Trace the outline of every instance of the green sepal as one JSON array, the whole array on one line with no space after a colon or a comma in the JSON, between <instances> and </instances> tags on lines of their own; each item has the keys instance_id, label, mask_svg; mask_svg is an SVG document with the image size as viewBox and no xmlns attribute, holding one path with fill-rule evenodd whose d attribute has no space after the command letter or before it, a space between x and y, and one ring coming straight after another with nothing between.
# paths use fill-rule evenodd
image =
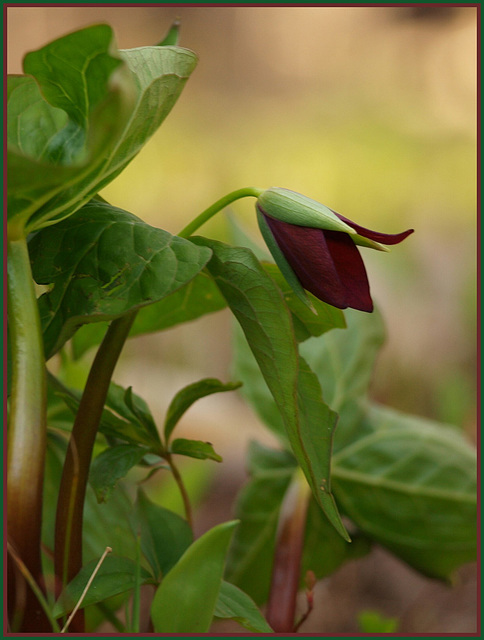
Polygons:
<instances>
[{"instance_id":1,"label":"green sepal","mask_svg":"<svg viewBox=\"0 0 484 640\"><path fill-rule=\"evenodd\" d=\"M262 193L257 200L257 206L267 215L281 221L300 226L344 232L354 236L355 230L343 221L330 209L324 205L301 194L283 188L271 187Z\"/></svg>"}]
</instances>

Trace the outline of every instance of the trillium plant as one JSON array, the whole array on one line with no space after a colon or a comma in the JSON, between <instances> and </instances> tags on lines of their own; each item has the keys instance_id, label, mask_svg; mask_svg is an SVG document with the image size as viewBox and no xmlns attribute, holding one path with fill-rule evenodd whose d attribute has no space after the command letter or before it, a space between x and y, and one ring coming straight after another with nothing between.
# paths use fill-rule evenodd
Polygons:
<instances>
[{"instance_id":1,"label":"trillium plant","mask_svg":"<svg viewBox=\"0 0 484 640\"><path fill-rule=\"evenodd\" d=\"M217 620L233 619L244 633L294 632L310 621L310 608L325 607L312 593L316 582L379 544L428 577L449 581L459 566L475 558L475 454L458 429L376 405L367 396L375 357L384 339L382 320L372 301L360 250L383 250L406 239L411 230L393 235L371 231L313 200L285 188L239 188L198 214L177 236L150 225L102 198L102 189L121 173L169 114L198 60L194 53L177 45L178 27L174 25L159 45L118 51L109 25L97 25L66 35L25 56L22 75L8 77L8 440L7 473L8 631L26 633L113 631L123 633L217 633ZM225 309L234 316L234 361L229 382L207 377L179 390L168 405L163 423L156 422L147 403L136 393L136 381L125 389L111 380L124 343ZM233 506L233 517L194 537L197 513L182 459L195 458L201 466L225 463L201 432L198 440L177 437L178 421L197 399L225 392L241 393L279 445L271 447L252 441L247 453L247 479ZM263 243L255 247L238 225L234 246L198 234L205 221L240 198L253 198ZM181 513L142 482L153 477L171 479L183 502ZM89 362L90 370L80 388L67 373L80 361Z\"/></svg>"}]
</instances>

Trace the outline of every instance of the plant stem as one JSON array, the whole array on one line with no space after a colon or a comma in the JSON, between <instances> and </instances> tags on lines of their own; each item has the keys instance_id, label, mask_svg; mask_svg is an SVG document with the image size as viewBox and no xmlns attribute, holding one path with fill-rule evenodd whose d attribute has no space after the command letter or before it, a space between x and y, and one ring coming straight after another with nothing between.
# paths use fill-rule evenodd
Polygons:
<instances>
[{"instance_id":1,"label":"plant stem","mask_svg":"<svg viewBox=\"0 0 484 640\"><path fill-rule=\"evenodd\" d=\"M8 264L7 271L8 293L8 317L12 362L12 387L9 422L7 464L7 502L8 536L15 551L37 583L41 582L41 529L43 481L46 444L46 375L42 334L26 239L23 235L8 240ZM30 613L21 630L42 631L45 618L41 607L32 590L25 582L23 586L17 582L24 580L18 572L12 571L9 577L9 611L13 612L18 589L26 589L25 609Z\"/></svg>"},{"instance_id":2,"label":"plant stem","mask_svg":"<svg viewBox=\"0 0 484 640\"><path fill-rule=\"evenodd\" d=\"M295 629L295 619L297 595L299 587L301 563L308 502L310 494L310 490L307 483L299 472L288 489L281 508L272 575L270 593L266 613L266 619L275 632L293 633Z\"/></svg>"},{"instance_id":3,"label":"plant stem","mask_svg":"<svg viewBox=\"0 0 484 640\"><path fill-rule=\"evenodd\" d=\"M48 618L53 632L57 633L61 631L56 621L52 616L50 612L49 604L46 599L43 592L37 584L30 572L26 566L17 554L11 545L7 540L7 549L9 554L13 559L17 566L34 593L45 614Z\"/></svg>"},{"instance_id":4,"label":"plant stem","mask_svg":"<svg viewBox=\"0 0 484 640\"><path fill-rule=\"evenodd\" d=\"M63 469L57 506L55 540L55 572L61 582L64 587L78 572L82 566L82 536L84 503L92 452L107 394L114 369L137 312L131 312L111 323L94 359L85 387L74 423Z\"/></svg>"},{"instance_id":5,"label":"plant stem","mask_svg":"<svg viewBox=\"0 0 484 640\"><path fill-rule=\"evenodd\" d=\"M178 237L187 238L191 235L201 226L217 213L233 202L244 197L252 196L257 198L264 190L251 187L246 187L234 191L228 194L217 201L200 214L178 233Z\"/></svg>"},{"instance_id":6,"label":"plant stem","mask_svg":"<svg viewBox=\"0 0 484 640\"><path fill-rule=\"evenodd\" d=\"M172 472L174 478L179 488L183 502L184 506L186 519L190 527L193 531L193 522L191 505L187 491L180 473L173 461L171 454L165 453L164 456Z\"/></svg>"}]
</instances>

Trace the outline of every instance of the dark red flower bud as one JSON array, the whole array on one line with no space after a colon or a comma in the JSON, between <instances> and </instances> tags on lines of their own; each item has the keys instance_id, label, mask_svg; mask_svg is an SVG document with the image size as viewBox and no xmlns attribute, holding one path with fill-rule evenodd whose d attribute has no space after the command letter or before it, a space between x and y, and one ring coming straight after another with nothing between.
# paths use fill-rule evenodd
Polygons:
<instances>
[{"instance_id":1,"label":"dark red flower bud","mask_svg":"<svg viewBox=\"0 0 484 640\"><path fill-rule=\"evenodd\" d=\"M354 223L341 215L298 194L282 189L273 188L264 192L258 200L256 206L260 228L267 245L280 269L297 294L302 297L305 289L324 302L343 309L349 307L371 313L373 307L366 270L356 244L384 250L382 244L389 245L396 244L404 240L414 230L408 230L399 234L385 234L369 230ZM325 212L330 210L334 217L317 219L317 226L303 226L299 223L304 215L304 208L306 199L311 212L312 225L316 204ZM335 230L335 219L341 221L351 233L345 231ZM289 208L292 203L296 210L294 218L299 224L292 224ZM282 215L277 215L283 201Z\"/></svg>"}]
</instances>

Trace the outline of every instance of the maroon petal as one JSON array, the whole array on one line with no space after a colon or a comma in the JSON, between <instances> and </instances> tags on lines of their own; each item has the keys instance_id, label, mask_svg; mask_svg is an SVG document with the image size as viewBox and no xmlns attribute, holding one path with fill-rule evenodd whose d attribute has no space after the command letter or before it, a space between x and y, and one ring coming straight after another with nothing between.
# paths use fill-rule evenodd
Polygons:
<instances>
[{"instance_id":1,"label":"maroon petal","mask_svg":"<svg viewBox=\"0 0 484 640\"><path fill-rule=\"evenodd\" d=\"M388 245L392 245L400 243L414 231L413 228L398 234L387 234L373 231L362 227L338 213L333 211L338 218L350 226L360 235L374 241Z\"/></svg>"},{"instance_id":2,"label":"maroon petal","mask_svg":"<svg viewBox=\"0 0 484 640\"><path fill-rule=\"evenodd\" d=\"M303 227L280 221L265 215L269 227L279 247L304 288L321 300L341 309L349 306L366 311L373 311L365 268L357 249L347 234L339 232L329 232L308 227Z\"/></svg>"},{"instance_id":3,"label":"maroon petal","mask_svg":"<svg viewBox=\"0 0 484 640\"><path fill-rule=\"evenodd\" d=\"M334 231L325 231L324 234L329 251L346 295L347 306L359 310L369 312L373 312L373 305L370 293L368 280L364 264L357 247L348 234Z\"/></svg>"}]
</instances>

